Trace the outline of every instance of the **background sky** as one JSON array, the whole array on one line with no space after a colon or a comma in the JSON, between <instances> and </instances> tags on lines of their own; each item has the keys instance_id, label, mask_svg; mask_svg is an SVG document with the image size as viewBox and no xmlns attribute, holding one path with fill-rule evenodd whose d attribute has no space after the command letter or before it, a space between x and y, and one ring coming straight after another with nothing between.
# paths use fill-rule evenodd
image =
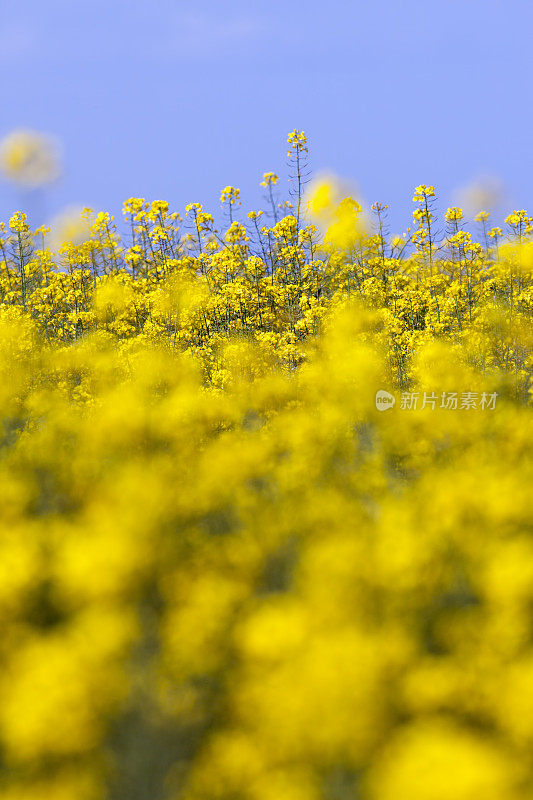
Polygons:
<instances>
[{"instance_id":1,"label":"background sky","mask_svg":"<svg viewBox=\"0 0 533 800\"><path fill-rule=\"evenodd\" d=\"M501 180L506 208L531 204L532 160L531 156L533 0L343 0L313 1L249 0L186 2L179 0L76 0L0 0L0 138L15 128L27 127L57 136L63 145L64 177L46 193L46 214L52 215L71 203L120 213L122 199L132 196L169 200L174 209L196 200L216 212L221 188L228 184L239 186L246 207L257 207L261 196L259 185L263 171L278 171L286 188L286 134L296 127L308 133L312 171L332 171L357 184L365 201L389 203L392 232L401 232L411 219L413 187L420 183L434 184L443 205L455 201L458 188L490 175ZM21 203L16 191L3 181L0 185L0 218L4 219Z\"/></svg>"}]
</instances>

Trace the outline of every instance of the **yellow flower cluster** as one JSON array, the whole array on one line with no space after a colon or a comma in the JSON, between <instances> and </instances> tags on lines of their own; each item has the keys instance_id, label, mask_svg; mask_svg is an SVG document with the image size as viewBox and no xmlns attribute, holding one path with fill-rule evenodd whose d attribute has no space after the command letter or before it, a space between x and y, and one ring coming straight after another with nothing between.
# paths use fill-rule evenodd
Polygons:
<instances>
[{"instance_id":1,"label":"yellow flower cluster","mask_svg":"<svg viewBox=\"0 0 533 800\"><path fill-rule=\"evenodd\" d=\"M287 154L289 158L307 153L308 150L307 145L307 137L304 131L300 131L296 129L289 134L287 141L289 148Z\"/></svg>"},{"instance_id":2,"label":"yellow flower cluster","mask_svg":"<svg viewBox=\"0 0 533 800\"><path fill-rule=\"evenodd\" d=\"M187 206L184 223L164 202L130 198L123 209L130 230L121 238L111 215L87 213L88 239L48 250L45 230L32 231L21 213L0 230L0 625L0 794L3 800L106 800L110 798L186 800L529 800L533 792L533 628L533 548L530 488L533 478L531 396L533 243L524 217L508 221L509 232L481 245L460 228L437 241L428 216L404 237L386 240L379 203L367 221L358 202L324 187L307 201L317 219L257 212L221 231L198 203ZM431 187L418 187L415 201L425 205Z\"/></svg>"},{"instance_id":3,"label":"yellow flower cluster","mask_svg":"<svg viewBox=\"0 0 533 800\"><path fill-rule=\"evenodd\" d=\"M222 190L220 199L221 203L228 202L232 205L239 203L240 191L239 189L231 186L227 186Z\"/></svg>"},{"instance_id":4,"label":"yellow flower cluster","mask_svg":"<svg viewBox=\"0 0 533 800\"><path fill-rule=\"evenodd\" d=\"M275 173L271 172L267 172L263 174L263 180L260 185L264 187L269 187L278 183L279 177Z\"/></svg>"}]
</instances>

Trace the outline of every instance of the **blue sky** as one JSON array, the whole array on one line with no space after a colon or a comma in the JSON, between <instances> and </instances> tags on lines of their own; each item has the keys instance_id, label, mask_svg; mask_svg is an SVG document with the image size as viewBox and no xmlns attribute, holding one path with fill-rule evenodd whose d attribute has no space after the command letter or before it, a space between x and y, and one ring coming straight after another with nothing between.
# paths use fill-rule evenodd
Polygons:
<instances>
[{"instance_id":1,"label":"blue sky","mask_svg":"<svg viewBox=\"0 0 533 800\"><path fill-rule=\"evenodd\" d=\"M176 0L93 0L89 3L66 0L0 0L0 137L14 128L29 127L57 136L63 144L65 169L62 179L46 193L46 212L51 215L70 203L119 211L122 199L133 195L169 200L175 209L195 200L216 211L220 189L227 184L239 186L246 206L257 207L262 193L258 186L263 171L277 171L286 181L285 136L295 126L309 135L311 166L315 172L332 171L357 184L364 200L390 203L392 232L404 230L412 210L412 188L419 183L435 183L442 204L454 201L457 188L491 175L502 182L506 207L527 207L532 176L530 145L533 113L531 103L533 5L530 0L407 0L302 2L273 0L187 3ZM15 191L3 181L0 185L0 217L4 219L20 203Z\"/></svg>"}]
</instances>

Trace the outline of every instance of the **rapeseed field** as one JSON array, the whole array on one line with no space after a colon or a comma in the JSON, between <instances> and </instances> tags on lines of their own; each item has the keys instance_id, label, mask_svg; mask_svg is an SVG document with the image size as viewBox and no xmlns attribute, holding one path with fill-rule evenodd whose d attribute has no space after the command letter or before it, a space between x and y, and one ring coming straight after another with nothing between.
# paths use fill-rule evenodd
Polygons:
<instances>
[{"instance_id":1,"label":"rapeseed field","mask_svg":"<svg viewBox=\"0 0 533 800\"><path fill-rule=\"evenodd\" d=\"M163 201L125 200L123 222L88 208L57 244L45 226L34 231L21 211L0 229L0 796L5 800L527 800L533 796L533 636L532 401L533 220L525 210L513 210L500 223L482 209L469 221L457 206L438 216L434 186L414 189L412 222L401 237L388 234L386 205L365 208L332 178L307 182L308 138L298 129L289 134L290 196L283 198L277 174L264 173L265 208L245 212L237 187L225 186L214 214L191 202L181 215Z\"/></svg>"}]
</instances>

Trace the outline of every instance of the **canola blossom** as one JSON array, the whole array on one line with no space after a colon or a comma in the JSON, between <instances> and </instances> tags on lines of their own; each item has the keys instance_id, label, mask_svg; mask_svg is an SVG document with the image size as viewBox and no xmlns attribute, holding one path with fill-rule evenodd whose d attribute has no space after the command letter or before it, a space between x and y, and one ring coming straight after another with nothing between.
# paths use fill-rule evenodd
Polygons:
<instances>
[{"instance_id":1,"label":"canola blossom","mask_svg":"<svg viewBox=\"0 0 533 800\"><path fill-rule=\"evenodd\" d=\"M457 206L437 220L434 186L415 187L413 225L400 237L387 234L386 207L376 202L367 213L330 178L306 188L307 138L294 130L288 140L292 195L280 200L278 175L264 173L265 209L245 213L236 186L222 189L225 229L197 202L187 206L183 218L162 201L126 200L122 234L111 214L84 209L71 237L52 249L47 228L32 230L24 213L16 213L0 233L0 621L0 796L6 800L418 800L527 800L532 796L533 690L532 386L533 226L526 210L515 210L497 227L483 210L471 224Z\"/></svg>"}]
</instances>

